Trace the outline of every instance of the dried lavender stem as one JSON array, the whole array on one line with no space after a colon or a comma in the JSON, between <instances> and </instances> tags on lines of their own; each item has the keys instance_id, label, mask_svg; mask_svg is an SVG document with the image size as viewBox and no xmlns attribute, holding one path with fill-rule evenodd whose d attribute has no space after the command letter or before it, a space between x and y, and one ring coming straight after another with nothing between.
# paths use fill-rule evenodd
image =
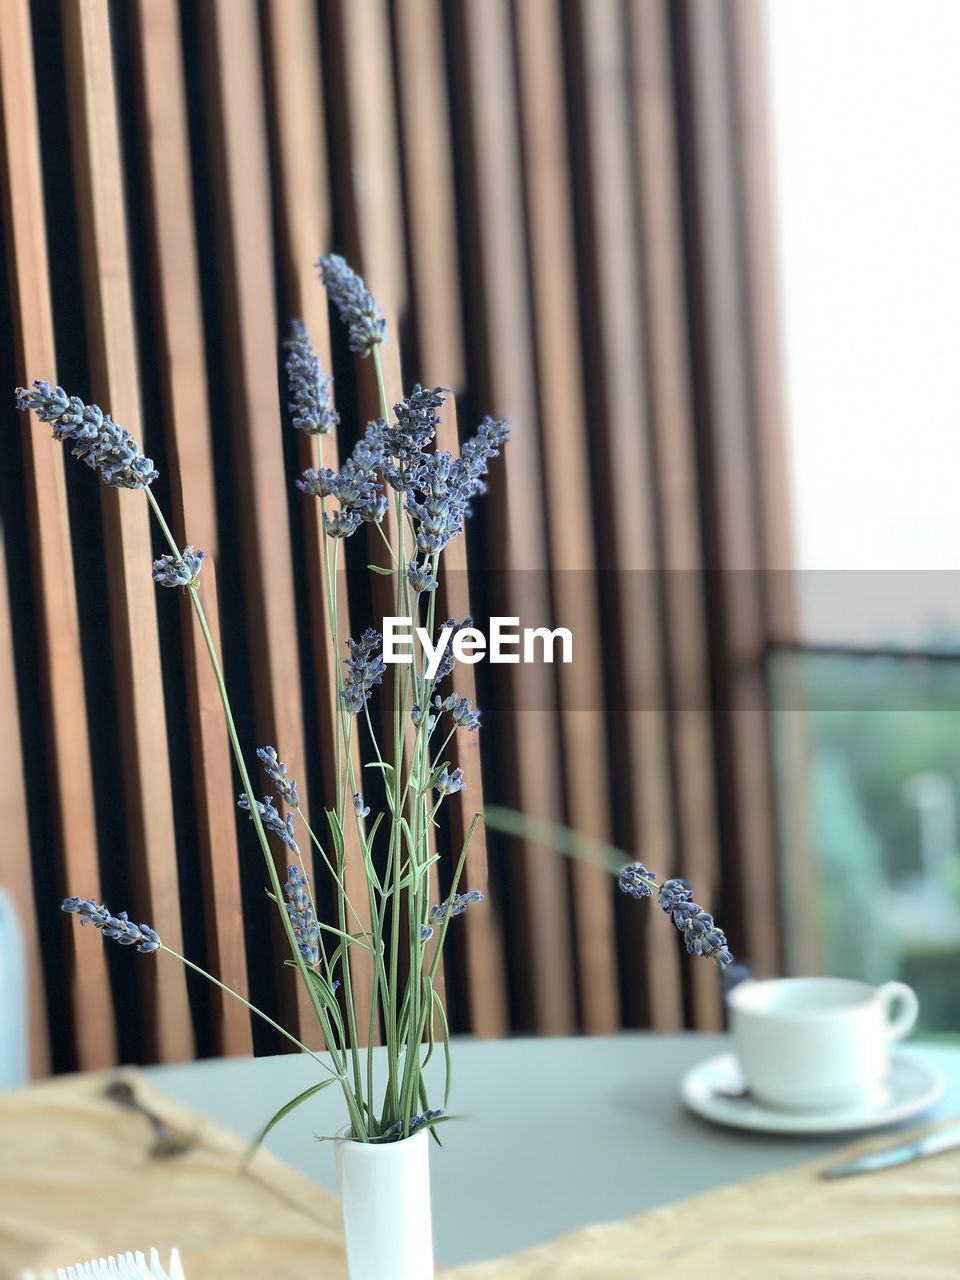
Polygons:
<instances>
[{"instance_id":1,"label":"dried lavender stem","mask_svg":"<svg viewBox=\"0 0 960 1280\"><path fill-rule=\"evenodd\" d=\"M225 717L229 737L269 876L288 941L329 1049L342 1074L344 1064L340 1061L326 1012L313 986L306 964L298 946L291 922L283 905L283 891L262 822L240 744L218 655L197 589L192 587L189 592L192 605L199 624L213 669ZM146 489L147 499L164 536L175 556L179 557L179 548L151 491ZM344 1095L357 1133L366 1132L364 1124L353 1097L341 1074Z\"/></svg>"}]
</instances>

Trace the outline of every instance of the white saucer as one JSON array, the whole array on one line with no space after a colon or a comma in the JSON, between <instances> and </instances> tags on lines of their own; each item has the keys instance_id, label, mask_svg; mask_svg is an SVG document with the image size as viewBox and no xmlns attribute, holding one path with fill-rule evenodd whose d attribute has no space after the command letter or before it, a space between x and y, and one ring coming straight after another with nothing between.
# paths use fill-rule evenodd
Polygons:
<instances>
[{"instance_id":1,"label":"white saucer","mask_svg":"<svg viewBox=\"0 0 960 1280\"><path fill-rule=\"evenodd\" d=\"M769 1106L750 1096L730 1097L717 1090L736 1090L744 1085L736 1058L733 1054L721 1054L697 1064L684 1075L681 1084L681 1095L686 1106L696 1114L717 1123L738 1128L774 1133L813 1134L867 1130L884 1126L912 1117L929 1108L944 1092L945 1082L939 1071L915 1055L893 1051L890 1074L869 1096L848 1107L826 1111L792 1111Z\"/></svg>"}]
</instances>

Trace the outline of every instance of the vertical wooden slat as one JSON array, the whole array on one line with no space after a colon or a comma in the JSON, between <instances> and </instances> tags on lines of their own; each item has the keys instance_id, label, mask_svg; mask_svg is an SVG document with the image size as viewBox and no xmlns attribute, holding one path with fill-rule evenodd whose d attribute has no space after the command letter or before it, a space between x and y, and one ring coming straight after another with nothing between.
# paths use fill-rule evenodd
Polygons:
<instances>
[{"instance_id":1,"label":"vertical wooden slat","mask_svg":"<svg viewBox=\"0 0 960 1280\"><path fill-rule=\"evenodd\" d=\"M110 611L116 664L135 908L176 950L182 949L172 798L154 586L150 575L151 551L148 510L143 495L104 488L101 495L110 582ZM116 102L107 0L64 0L63 11L71 133L77 194L88 337L94 395L138 439L142 425ZM144 1003L145 1029L156 1038L156 1053L161 1060L179 1060L193 1055L193 1037L183 968L160 959L160 963L142 967L150 999Z\"/></svg>"},{"instance_id":2,"label":"vertical wooden slat","mask_svg":"<svg viewBox=\"0 0 960 1280\"><path fill-rule=\"evenodd\" d=\"M201 593L214 637L219 647L219 623L216 581L218 538L199 275L195 237L179 12L176 0L139 0L137 18L139 108L150 216L154 295L167 440L173 528L181 546L190 543L206 551ZM230 748L215 678L189 600L181 603L187 678L191 746L198 818L209 967L234 991L247 995L246 957L235 816L236 794ZM215 1041L224 1054L249 1054L253 1049L249 1014L238 1002L214 988Z\"/></svg>"},{"instance_id":3,"label":"vertical wooden slat","mask_svg":"<svg viewBox=\"0 0 960 1280\"><path fill-rule=\"evenodd\" d=\"M631 41L634 63L634 131L643 264L642 276L650 414L659 516L660 550L668 642L666 648L672 699L672 773L677 802L680 867L705 901L715 901L718 871L717 820L713 773L709 675L696 451L690 387L672 77L669 38L669 15L664 0L634 0L631 11ZM697 1023L705 1028L717 1025L717 1005L709 999Z\"/></svg>"},{"instance_id":4,"label":"vertical wooden slat","mask_svg":"<svg viewBox=\"0 0 960 1280\"><path fill-rule=\"evenodd\" d=\"M393 0L394 29L396 34L396 65L411 279L411 308L417 364L412 373L425 384L463 388L465 376L462 324L460 313L460 274L456 240L456 217L452 143L444 61L442 3L438 0Z\"/></svg>"},{"instance_id":5,"label":"vertical wooden slat","mask_svg":"<svg viewBox=\"0 0 960 1280\"><path fill-rule=\"evenodd\" d=\"M341 167L333 194L338 205L348 258L359 263L367 283L391 324L390 339L382 348L390 402L400 398L398 333L395 325L406 304L406 276L403 246L403 207L400 187L388 18L385 0L333 0L328 9L335 46L334 63L335 106L339 115L331 120L331 129L338 135L340 157L348 162ZM360 361L363 372L372 380L371 360Z\"/></svg>"},{"instance_id":6,"label":"vertical wooden slat","mask_svg":"<svg viewBox=\"0 0 960 1280\"><path fill-rule=\"evenodd\" d=\"M482 823L475 833L465 865L463 887L479 890L488 896L485 906L467 912L453 940L462 932L462 946L465 959L464 985L467 993L469 1028L474 1035L492 1037L503 1035L507 1029L507 1003L502 947L501 913L498 904L488 899L489 870L486 832ZM449 751L454 766L462 769L466 793L448 807L452 838L452 854L462 847L473 812L483 812L484 790L478 733L460 730L451 741ZM442 574L440 580L441 616L462 620L472 615L468 571L466 539L462 536L448 544L441 559ZM437 434L437 447L456 455L459 449L455 400L448 398ZM474 667L462 663L456 671L456 691L477 706L477 691Z\"/></svg>"},{"instance_id":7,"label":"vertical wooden slat","mask_svg":"<svg viewBox=\"0 0 960 1280\"><path fill-rule=\"evenodd\" d=\"M279 231L285 295L294 317L304 321L325 372L331 369L328 302L314 265L320 251L326 251L330 243L330 215L317 18L311 0L269 0L265 10L276 169L279 176ZM340 654L335 651L328 602L322 587L324 529L319 501L302 496L313 648L324 749L323 759L325 795L334 797L337 783L333 745L338 728L335 665L342 658L344 642L351 633L345 570L339 573L337 587ZM345 829L345 887L360 918L350 927L370 928L370 911L359 837L351 811ZM355 948L350 961L360 1037L366 1041L374 972L372 957ZM340 467L335 431L318 443L300 433L299 465ZM351 747L357 789L364 787L356 733Z\"/></svg>"},{"instance_id":8,"label":"vertical wooden slat","mask_svg":"<svg viewBox=\"0 0 960 1280\"><path fill-rule=\"evenodd\" d=\"M604 539L617 576L625 756L632 780L629 820L636 854L661 876L676 871L675 836L670 788L669 734L655 522L655 489L651 463L646 385L644 379L639 279L632 194L625 38L621 8L614 0L577 5L573 37L580 100L578 106L586 153L587 181L581 185L588 229L589 313L587 319L593 421L599 436L605 495ZM648 1011L653 1027L675 1030L681 1009L676 968L655 921L644 932ZM703 973L692 978L696 995L705 994Z\"/></svg>"},{"instance_id":9,"label":"vertical wooden slat","mask_svg":"<svg viewBox=\"0 0 960 1280\"><path fill-rule=\"evenodd\" d=\"M406 306L407 282L404 261L403 220L390 48L389 21L386 0L351 0L330 5L336 73L332 127L349 150L349 165L341 168L335 192L348 259L363 275L388 321L388 340L380 349L388 407L399 402L404 393L400 356L400 317ZM371 359L358 361L361 407L367 419L379 418L382 412ZM374 583L374 606L382 613L393 612L393 584L385 579ZM392 503L382 526L392 544L398 535ZM428 872L432 901L439 902L439 874L434 863ZM442 963L433 986L442 997L446 986ZM411 722L407 727L405 750L410 756L416 732ZM383 559L382 543L371 534L373 559ZM431 828L427 834L429 855L435 853L435 831Z\"/></svg>"},{"instance_id":10,"label":"vertical wooden slat","mask_svg":"<svg viewBox=\"0 0 960 1280\"><path fill-rule=\"evenodd\" d=\"M451 6L458 93L462 94L458 150L466 169L465 270L476 398L494 413L514 420L513 436L491 485L489 517L494 528L493 552L497 566L506 570L507 615L535 617L539 623L550 616L546 577L548 554L539 496L542 473L532 376L533 363L515 91L509 9L502 0L476 5L468 2ZM528 840L509 863L524 924L521 936L514 935L519 971L516 984L523 1019L542 1033L565 1033L575 1022L574 974L564 929L557 925L569 915L562 864L553 852ZM557 718L552 678L545 666L509 667L510 708L503 708L506 770L512 799L518 808L535 816L555 820L563 816Z\"/></svg>"},{"instance_id":11,"label":"vertical wooden slat","mask_svg":"<svg viewBox=\"0 0 960 1280\"><path fill-rule=\"evenodd\" d=\"M774 205L769 132L769 101L766 84L765 7L761 0L741 0L729 8L733 88L737 146L734 158L739 179L740 235L744 270L746 317L750 338L748 350L755 429L756 471L758 478L768 624L774 638L796 640L796 601L791 588L794 563L781 362L781 339L775 246L776 211Z\"/></svg>"},{"instance_id":12,"label":"vertical wooden slat","mask_svg":"<svg viewBox=\"0 0 960 1280\"><path fill-rule=\"evenodd\" d=\"M532 0L516 8L520 99L538 381L542 418L545 425L544 490L553 571L552 582L557 624L569 627L575 638L575 663L558 669L568 822L577 830L595 838L611 840L609 780L602 675L603 660L596 558L587 497L589 466L579 335L574 243L566 132L562 42L558 11L552 0ZM578 973L584 1029L594 1033L611 1033L620 1023L612 889L607 871L576 862L572 870Z\"/></svg>"},{"instance_id":13,"label":"vertical wooden slat","mask_svg":"<svg viewBox=\"0 0 960 1280\"><path fill-rule=\"evenodd\" d=\"M466 375L460 305L460 286L456 239L455 183L442 37L442 15L437 0L415 0L393 5L393 14L411 280L411 309L417 378L429 385L461 387ZM489 900L483 911L469 912L457 934L462 934L463 982L468 1001L467 1020L472 1033L487 1037L504 1034L507 1015L499 905ZM465 797L449 806L453 854L464 840L471 814L483 808L484 791L477 734L457 733L448 748L454 766L464 769ZM460 538L446 547L441 561L440 616L462 619L471 615L466 539ZM481 824L474 836L464 875L469 886L487 893L489 876L486 831ZM437 433L437 447L455 454L459 452L456 406L451 396L447 401ZM477 703L474 669L465 665L457 670L457 692Z\"/></svg>"},{"instance_id":14,"label":"vertical wooden slat","mask_svg":"<svg viewBox=\"0 0 960 1280\"><path fill-rule=\"evenodd\" d=\"M44 675L42 695L48 756L46 773L56 798L59 873L64 894L100 895L100 884L85 698L62 453L49 439L47 429L32 422L24 428L25 488ZM2 102L6 246L17 342L18 371L25 384L35 378L56 378L29 8L26 0L0 6L0 98ZM70 928L67 942L77 1062L82 1069L99 1069L115 1062L116 1040L106 961L101 947L89 948ZM35 989L31 998L33 1067L38 1073L48 1066L44 1001ZM28 938L36 938L26 865L4 880L21 895L19 904ZM25 858L30 844L11 831L5 846ZM16 700L11 686L0 701L14 715ZM31 969L33 984L41 982L42 971L35 954ZM16 815L19 807L11 795L9 813ZM6 728L14 742L12 723Z\"/></svg>"},{"instance_id":15,"label":"vertical wooden slat","mask_svg":"<svg viewBox=\"0 0 960 1280\"><path fill-rule=\"evenodd\" d=\"M208 82L208 110L217 215L221 309L228 360L230 416L237 457L237 481L244 518L242 532L254 681L255 719L262 742L275 744L307 796L296 611L287 510L288 479L284 473L276 364L278 343L264 87L260 59L260 34L255 0L211 0L203 6L202 42ZM320 1035L303 986L284 969L284 999L295 999L298 1034L312 1046ZM309 872L310 848L301 840L301 849ZM278 867L286 860L277 849Z\"/></svg>"},{"instance_id":16,"label":"vertical wooden slat","mask_svg":"<svg viewBox=\"0 0 960 1280\"><path fill-rule=\"evenodd\" d=\"M705 452L707 545L714 560L708 567L721 571L716 594L717 750L718 784L726 850L725 878L731 887L747 961L760 972L777 969L779 952L772 789L763 664L766 630L760 574L762 538L757 478L755 425L751 401L743 245L735 158L738 146L731 74L729 5L706 0L684 0L674 14L685 80L681 84L685 194L695 230L689 253L697 410Z\"/></svg>"},{"instance_id":17,"label":"vertical wooden slat","mask_svg":"<svg viewBox=\"0 0 960 1280\"><path fill-rule=\"evenodd\" d=\"M483 506L494 611L574 630L576 666L495 670L502 706L486 708L483 735L496 734L504 801L602 837L614 833L660 874L688 874L701 900L723 906L735 947L761 973L780 965L765 651L771 634L793 635L788 573L790 557L779 382L759 0L288 0L204 0L198 12L206 96L188 121L185 72L198 51L183 45L179 0L136 0L135 19L108 0L60 0L92 386L90 394L136 435L141 433L138 355L109 20L132 25L152 279L142 330L156 346L168 464L155 489L179 536L210 553L200 585L214 631L218 631L216 432L231 431L258 742L274 741L307 793L289 501L305 538L304 622L311 641L323 795L334 788L335 663L321 581L320 505L296 494L286 473L277 378L277 301L304 320L329 371L328 306L312 262L335 246L365 275L391 326L383 357L390 405L414 380L456 387L461 405L513 418L514 431ZM62 453L34 423L24 439L25 493L57 875L65 893L99 894L99 860L128 864L136 912L180 948L179 893L149 524L141 494L102 492L129 847L99 849L84 684ZM469 1006L459 1025L497 1035L508 1025L505 962L509 958L518 1024L546 1031L613 1029L623 987L629 1018L675 1029L684 1004L698 1028L719 1025L718 987L711 965L680 965L656 910L618 913L631 980L617 981L613 889L598 873L529 843L510 854L506 941L494 903L467 914L448 953ZM55 376L29 0L8 0L0 8L5 235L20 380ZM235 988L247 989L234 780L216 689L190 613L184 608L185 678L209 964ZM77 1064L92 1069L115 1061L114 1018L104 949L64 924ZM184 974L162 958L135 964L148 1052L172 1060L194 1052ZM14 889L37 960L21 769L12 767L5 786L12 830L1 872ZM476 734L458 733L449 751L469 787L448 810L453 846L487 791ZM444 552L440 596L443 617L471 612L466 538ZM248 1013L214 995L215 1041L224 1052L250 1051ZM206 348L224 353L229 421L211 420ZM302 991L284 975L285 1021L319 1046L319 1033ZM32 965L34 1070L49 1064L37 962ZM347 876L352 900L367 911L357 833L348 823ZM223 334L205 333L200 283L216 272ZM217 262L199 263L195 230L213 196ZM197 128L206 128L211 172L194 195L189 159ZM361 414L380 415L371 360L355 362ZM0 675L13 669L7 596L0 548ZM7 742L17 744L18 689L6 678L0 696ZM466 870L469 887L487 888L487 849L478 832ZM456 405L449 399L437 444L457 450ZM317 465L316 440L298 438L299 466ZM456 690L476 701L475 671L462 667ZM349 617L345 572L337 586L344 639ZM336 441L325 439L323 464L337 466ZM401 341L416 363L401 379Z\"/></svg>"},{"instance_id":18,"label":"vertical wooden slat","mask_svg":"<svg viewBox=\"0 0 960 1280\"><path fill-rule=\"evenodd\" d=\"M740 220L739 233L744 273L746 342L753 421L754 476L758 492L760 540L758 555L764 611L765 643L798 639L798 604L794 588L793 507L788 476L787 445L780 352L779 295L775 257L776 224L771 167L765 40L766 6L757 0L741 0L728 9L731 45L731 73L737 143L734 161L737 166ZM761 813L764 827L755 837L756 843L769 840L768 864L773 857L774 833L779 820L781 877L785 878L791 866L809 862L812 837L808 797L812 747L809 720L789 693L798 669L789 663L781 699L777 741L773 741L774 723L766 717L768 778L779 767L776 796ZM771 947L767 944L765 960L775 974L785 960L783 946ZM809 951L807 961L792 968L794 973L823 971ZM820 889L808 879L804 889L809 914ZM775 867L769 868L767 884L778 878ZM768 666L766 673L769 692L773 677ZM759 661L769 661L769 647ZM810 952L816 952L816 943L811 937ZM783 898L783 911L793 904ZM770 909L777 915L776 899Z\"/></svg>"}]
</instances>

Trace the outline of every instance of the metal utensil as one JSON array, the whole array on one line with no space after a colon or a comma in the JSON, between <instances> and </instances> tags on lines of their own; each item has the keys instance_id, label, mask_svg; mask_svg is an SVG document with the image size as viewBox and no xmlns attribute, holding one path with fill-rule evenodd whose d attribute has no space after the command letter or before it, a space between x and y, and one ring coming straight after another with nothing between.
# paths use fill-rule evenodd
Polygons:
<instances>
[{"instance_id":1,"label":"metal utensil","mask_svg":"<svg viewBox=\"0 0 960 1280\"><path fill-rule=\"evenodd\" d=\"M117 1104L137 1112L145 1117L154 1129L154 1140L150 1153L152 1157L160 1159L174 1157L187 1152L194 1144L194 1139L173 1134L167 1124L138 1099L134 1090L128 1081L120 1079L109 1081L105 1089L105 1095Z\"/></svg>"},{"instance_id":2,"label":"metal utensil","mask_svg":"<svg viewBox=\"0 0 960 1280\"><path fill-rule=\"evenodd\" d=\"M857 1157L851 1160L827 1167L821 1171L821 1176L827 1178L837 1178L878 1171L911 1163L918 1160L960 1148L960 1123L908 1142L895 1145Z\"/></svg>"}]
</instances>

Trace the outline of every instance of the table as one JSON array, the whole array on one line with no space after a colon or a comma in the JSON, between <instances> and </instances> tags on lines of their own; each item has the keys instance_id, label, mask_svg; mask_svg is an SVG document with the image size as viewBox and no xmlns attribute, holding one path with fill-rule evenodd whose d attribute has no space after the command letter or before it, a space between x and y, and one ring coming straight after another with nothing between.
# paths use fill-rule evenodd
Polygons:
<instances>
[{"instance_id":1,"label":"table","mask_svg":"<svg viewBox=\"0 0 960 1280\"><path fill-rule=\"evenodd\" d=\"M717 1187L797 1165L849 1144L849 1137L787 1138L720 1129L686 1113L678 1098L678 1081L688 1066L727 1047L726 1036L625 1033L612 1038L517 1039L495 1042L460 1039L453 1041L454 1082L450 1111L462 1118L439 1130L445 1149L431 1152L437 1260L450 1265L502 1256L594 1222L616 1220ZM152 1086L238 1133L251 1138L274 1110L317 1079L317 1067L303 1054L254 1059L229 1059L144 1069ZM275 1128L265 1145L290 1164L330 1190L336 1187L332 1145L313 1141L315 1133L333 1134L344 1122L342 1096L331 1087ZM905 1051L922 1055L947 1075L948 1091L929 1117L960 1114L960 1048L916 1043Z\"/></svg>"}]
</instances>

